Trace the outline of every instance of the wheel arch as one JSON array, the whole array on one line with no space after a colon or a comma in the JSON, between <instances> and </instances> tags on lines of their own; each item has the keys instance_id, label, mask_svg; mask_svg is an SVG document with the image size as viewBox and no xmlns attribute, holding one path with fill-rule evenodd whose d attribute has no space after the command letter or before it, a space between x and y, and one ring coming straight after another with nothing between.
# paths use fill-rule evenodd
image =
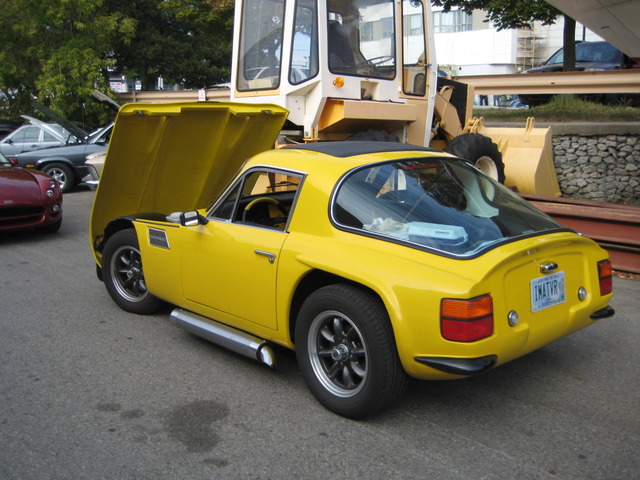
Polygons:
<instances>
[{"instance_id":1,"label":"wheel arch","mask_svg":"<svg viewBox=\"0 0 640 480\"><path fill-rule=\"evenodd\" d=\"M71 168L75 174L76 170L76 166L66 157L63 156L59 157L45 157L41 159L36 162L36 169L41 170L50 164L56 163L60 163L65 165Z\"/></svg>"},{"instance_id":2,"label":"wheel arch","mask_svg":"<svg viewBox=\"0 0 640 480\"><path fill-rule=\"evenodd\" d=\"M145 214L137 214L119 217L112 220L105 226L103 233L100 235L94 235L92 244L94 252L94 257L96 261L96 274L99 280L103 282L102 261L102 253L109 238L120 231L134 228L133 222L137 219L157 219L160 217L165 220L165 216L157 213L147 213Z\"/></svg>"},{"instance_id":3,"label":"wheel arch","mask_svg":"<svg viewBox=\"0 0 640 480\"><path fill-rule=\"evenodd\" d=\"M330 285L340 283L352 286L368 293L377 301L378 301L389 317L391 317L389 310L380 293L370 287L352 279L343 276L318 269L314 269L306 274L297 286L292 299L289 312L289 337L292 344L295 343L295 336L297 317L302 305L307 297L320 288ZM393 323L390 318L390 320L390 326L393 333ZM393 341L395 345L395 334Z\"/></svg>"},{"instance_id":4,"label":"wheel arch","mask_svg":"<svg viewBox=\"0 0 640 480\"><path fill-rule=\"evenodd\" d=\"M119 217L112 220L107 224L102 235L95 235L94 248L97 252L102 252L106 243L111 236L120 231L129 228L134 228L133 222L136 220L143 220L166 221L166 215L154 212L149 212L145 213L140 213Z\"/></svg>"}]
</instances>

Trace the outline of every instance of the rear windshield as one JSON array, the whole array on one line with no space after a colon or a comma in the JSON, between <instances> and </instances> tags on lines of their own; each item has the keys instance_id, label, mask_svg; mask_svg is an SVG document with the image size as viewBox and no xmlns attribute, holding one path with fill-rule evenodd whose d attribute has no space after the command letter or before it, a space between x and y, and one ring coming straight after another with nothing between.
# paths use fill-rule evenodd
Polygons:
<instances>
[{"instance_id":1,"label":"rear windshield","mask_svg":"<svg viewBox=\"0 0 640 480\"><path fill-rule=\"evenodd\" d=\"M401 243L447 255L471 257L514 238L563 229L558 223L536 209L505 187L488 178L467 162L456 159L417 158L372 165L352 171L339 183L332 205L332 219L338 225L359 233Z\"/></svg>"}]
</instances>

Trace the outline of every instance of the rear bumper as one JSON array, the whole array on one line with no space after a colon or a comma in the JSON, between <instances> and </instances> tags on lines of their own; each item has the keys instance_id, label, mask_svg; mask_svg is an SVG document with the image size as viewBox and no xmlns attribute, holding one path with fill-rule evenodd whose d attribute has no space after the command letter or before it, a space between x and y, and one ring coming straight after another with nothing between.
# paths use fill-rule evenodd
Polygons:
<instances>
[{"instance_id":1,"label":"rear bumper","mask_svg":"<svg viewBox=\"0 0 640 480\"><path fill-rule=\"evenodd\" d=\"M488 355L477 358L457 358L435 357L415 357L416 362L446 373L466 376L475 375L486 371L492 368L496 365L498 358L496 355Z\"/></svg>"},{"instance_id":2,"label":"rear bumper","mask_svg":"<svg viewBox=\"0 0 640 480\"><path fill-rule=\"evenodd\" d=\"M88 174L82 178L82 181L92 190L96 190L99 182L99 180L94 179L92 175Z\"/></svg>"},{"instance_id":3,"label":"rear bumper","mask_svg":"<svg viewBox=\"0 0 640 480\"><path fill-rule=\"evenodd\" d=\"M615 314L615 310L610 306L608 306L604 308L597 311L590 315L590 318L594 320L598 320L611 317Z\"/></svg>"}]
</instances>

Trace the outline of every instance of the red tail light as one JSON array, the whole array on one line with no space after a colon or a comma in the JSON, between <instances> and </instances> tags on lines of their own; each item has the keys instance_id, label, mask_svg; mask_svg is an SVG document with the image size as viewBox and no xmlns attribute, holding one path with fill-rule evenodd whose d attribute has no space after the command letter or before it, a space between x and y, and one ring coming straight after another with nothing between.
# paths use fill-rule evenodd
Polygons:
<instances>
[{"instance_id":1,"label":"red tail light","mask_svg":"<svg viewBox=\"0 0 640 480\"><path fill-rule=\"evenodd\" d=\"M609 294L612 292L612 268L610 260L604 260L599 262L598 263L598 270L600 290L600 294L601 296Z\"/></svg>"},{"instance_id":2,"label":"red tail light","mask_svg":"<svg viewBox=\"0 0 640 480\"><path fill-rule=\"evenodd\" d=\"M448 340L462 342L473 342L493 335L493 309L492 298L489 294L471 299L443 299L441 302L441 333L443 337Z\"/></svg>"}]
</instances>

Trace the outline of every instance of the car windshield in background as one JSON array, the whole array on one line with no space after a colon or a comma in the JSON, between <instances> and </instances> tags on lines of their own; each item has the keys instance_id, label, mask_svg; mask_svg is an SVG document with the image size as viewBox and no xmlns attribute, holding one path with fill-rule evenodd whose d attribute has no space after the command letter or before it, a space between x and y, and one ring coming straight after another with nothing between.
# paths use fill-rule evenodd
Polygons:
<instances>
[{"instance_id":1,"label":"car windshield in background","mask_svg":"<svg viewBox=\"0 0 640 480\"><path fill-rule=\"evenodd\" d=\"M576 44L575 48L576 62L610 63L620 62L622 56L619 50L613 46L605 42L587 42ZM564 51L562 48L552 56L546 63L550 65L553 64L562 64L564 60Z\"/></svg>"},{"instance_id":2,"label":"car windshield in background","mask_svg":"<svg viewBox=\"0 0 640 480\"><path fill-rule=\"evenodd\" d=\"M373 165L358 169L347 175L340 183L333 201L332 216L335 223L363 233L450 255L469 257L475 256L492 247L515 238L564 228L531 206L505 187L489 179L466 162L454 159L420 158Z\"/></svg>"}]
</instances>

